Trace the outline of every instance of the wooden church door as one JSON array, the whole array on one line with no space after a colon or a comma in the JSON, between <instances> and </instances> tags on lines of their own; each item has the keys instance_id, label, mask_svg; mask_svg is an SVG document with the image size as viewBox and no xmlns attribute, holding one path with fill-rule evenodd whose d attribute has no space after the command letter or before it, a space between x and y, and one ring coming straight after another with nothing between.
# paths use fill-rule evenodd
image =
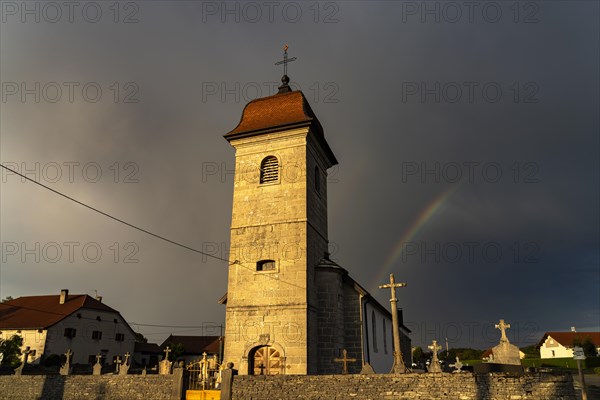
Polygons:
<instances>
[{"instance_id":1,"label":"wooden church door","mask_svg":"<svg viewBox=\"0 0 600 400\"><path fill-rule=\"evenodd\" d=\"M281 360L279 351L269 346L265 346L255 349L252 359L251 373L255 375L276 375L281 373Z\"/></svg>"}]
</instances>

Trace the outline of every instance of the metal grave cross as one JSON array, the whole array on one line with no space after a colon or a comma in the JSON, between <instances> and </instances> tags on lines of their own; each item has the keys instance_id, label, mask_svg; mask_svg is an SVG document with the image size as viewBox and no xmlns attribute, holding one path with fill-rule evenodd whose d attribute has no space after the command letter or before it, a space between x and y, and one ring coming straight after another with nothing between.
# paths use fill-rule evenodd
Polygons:
<instances>
[{"instance_id":1,"label":"metal grave cross","mask_svg":"<svg viewBox=\"0 0 600 400\"><path fill-rule=\"evenodd\" d=\"M501 331L501 337L500 341L503 342L508 342L508 339L506 335L506 329L508 329L510 328L510 324L506 324L504 320L502 319L500 319L499 324L496 324L495 327L496 329L500 329Z\"/></svg>"},{"instance_id":2,"label":"metal grave cross","mask_svg":"<svg viewBox=\"0 0 600 400\"><path fill-rule=\"evenodd\" d=\"M394 348L394 363L391 373L406 373L407 369L403 361L400 343L400 335L397 311L397 304L398 300L396 297L396 288L401 288L408 285L405 283L396 283L393 274L390 274L390 283L378 286L382 289L390 288L391 292L390 304L391 308Z\"/></svg>"},{"instance_id":3,"label":"metal grave cross","mask_svg":"<svg viewBox=\"0 0 600 400\"><path fill-rule=\"evenodd\" d=\"M168 360L168 356L171 351L172 351L168 345L163 351L165 354L165 356L164 360Z\"/></svg>"},{"instance_id":4,"label":"metal grave cross","mask_svg":"<svg viewBox=\"0 0 600 400\"><path fill-rule=\"evenodd\" d=\"M284 47L284 59L281 61L276 62L274 65L279 65L283 64L284 68L284 76L287 76L287 64L290 62L296 61L297 59L297 57L293 57L288 59L288 55L287 51L289 47L287 44Z\"/></svg>"},{"instance_id":5,"label":"metal grave cross","mask_svg":"<svg viewBox=\"0 0 600 400\"><path fill-rule=\"evenodd\" d=\"M342 373L344 374L348 374L348 370L347 365L350 362L355 362L358 360L355 358L349 358L347 355L347 350L343 348L342 353L342 358L334 358L333 362L342 362L343 368Z\"/></svg>"}]
</instances>

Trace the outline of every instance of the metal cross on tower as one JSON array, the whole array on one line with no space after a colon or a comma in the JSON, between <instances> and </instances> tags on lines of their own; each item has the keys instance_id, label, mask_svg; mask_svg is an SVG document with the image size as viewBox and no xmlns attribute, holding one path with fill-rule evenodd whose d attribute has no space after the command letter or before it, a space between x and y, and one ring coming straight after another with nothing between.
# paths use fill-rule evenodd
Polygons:
<instances>
[{"instance_id":1,"label":"metal cross on tower","mask_svg":"<svg viewBox=\"0 0 600 400\"><path fill-rule=\"evenodd\" d=\"M281 80L282 80L282 85L277 88L279 89L278 93L281 93L290 92L291 90L288 84L290 80L288 76L287 75L287 64L296 60L298 59L296 57L288 58L288 54L287 51L289 47L287 44L284 47L284 59L281 61L276 62L275 65L279 65L283 64L284 68L284 74Z\"/></svg>"},{"instance_id":2,"label":"metal cross on tower","mask_svg":"<svg viewBox=\"0 0 600 400\"><path fill-rule=\"evenodd\" d=\"M281 61L276 62L275 65L282 65L283 63L284 69L284 76L287 76L287 64L296 60L297 60L297 57L288 58L288 54L287 51L289 47L287 44L284 47L284 59Z\"/></svg>"},{"instance_id":3,"label":"metal cross on tower","mask_svg":"<svg viewBox=\"0 0 600 400\"><path fill-rule=\"evenodd\" d=\"M403 361L400 343L400 334L398 322L397 307L396 288L400 288L408 285L405 283L396 283L393 274L390 274L390 283L378 286L381 289L390 288L391 292L391 297L390 301L392 318L394 346L394 363L391 373L406 373L407 369Z\"/></svg>"}]
</instances>

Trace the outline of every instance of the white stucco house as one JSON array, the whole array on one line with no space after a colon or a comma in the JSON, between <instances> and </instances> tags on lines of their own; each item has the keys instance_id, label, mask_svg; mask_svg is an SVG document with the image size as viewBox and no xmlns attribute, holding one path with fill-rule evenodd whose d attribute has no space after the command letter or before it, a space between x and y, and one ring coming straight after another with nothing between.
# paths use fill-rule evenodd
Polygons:
<instances>
[{"instance_id":1,"label":"white stucco house","mask_svg":"<svg viewBox=\"0 0 600 400\"><path fill-rule=\"evenodd\" d=\"M135 333L118 311L102 303L101 298L94 298L85 294L69 295L68 290L63 289L59 295L27 296L17 298L0 304L0 339L8 339L14 335L20 335L23 339L22 351L29 347L28 363L38 364L44 355L63 354L69 349L72 351L72 364L86 364L95 363L97 353L102 354L104 363L111 363L117 355L122 358L125 353L134 354Z\"/></svg>"},{"instance_id":2,"label":"white stucco house","mask_svg":"<svg viewBox=\"0 0 600 400\"><path fill-rule=\"evenodd\" d=\"M574 340L578 340L582 342L589 338L596 347L597 354L600 354L600 332L546 332L541 340L538 344L540 351L540 358L544 359L553 358L573 358L573 344Z\"/></svg>"}]
</instances>

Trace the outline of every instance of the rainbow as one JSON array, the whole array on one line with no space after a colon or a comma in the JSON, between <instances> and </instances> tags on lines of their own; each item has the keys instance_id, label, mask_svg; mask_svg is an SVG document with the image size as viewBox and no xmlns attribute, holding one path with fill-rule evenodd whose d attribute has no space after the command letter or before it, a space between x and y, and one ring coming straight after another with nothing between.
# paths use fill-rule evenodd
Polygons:
<instances>
[{"instance_id":1,"label":"rainbow","mask_svg":"<svg viewBox=\"0 0 600 400\"><path fill-rule=\"evenodd\" d=\"M458 187L458 185L452 185L454 186L439 195L424 208L408 229L404 232L383 264L378 274L376 274L371 286L372 287L376 287L389 281L389 277L390 269L401 255L404 248L404 244L413 240L427 223L435 216L445 202Z\"/></svg>"}]
</instances>

